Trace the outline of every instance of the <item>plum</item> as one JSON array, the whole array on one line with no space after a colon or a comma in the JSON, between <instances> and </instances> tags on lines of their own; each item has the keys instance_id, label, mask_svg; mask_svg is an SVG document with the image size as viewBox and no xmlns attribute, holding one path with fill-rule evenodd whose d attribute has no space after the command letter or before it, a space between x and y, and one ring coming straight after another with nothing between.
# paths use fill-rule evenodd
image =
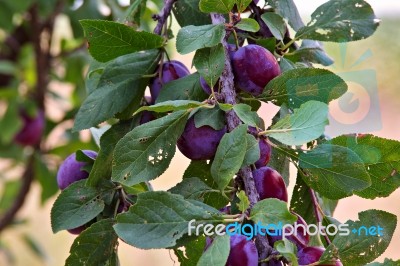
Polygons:
<instances>
[{"instance_id":1,"label":"plum","mask_svg":"<svg viewBox=\"0 0 400 266\"><path fill-rule=\"evenodd\" d=\"M311 246L300 250L297 254L298 260L299 265L306 265L314 263L318 261L321 257L325 250L325 249L321 247L317 247ZM337 266L343 266L339 259L335 261L330 264L319 264L317 265L324 266L332 265Z\"/></svg>"},{"instance_id":2,"label":"plum","mask_svg":"<svg viewBox=\"0 0 400 266\"><path fill-rule=\"evenodd\" d=\"M81 226L71 229L66 230L71 234L76 235L78 235L87 228L86 224Z\"/></svg>"},{"instance_id":3,"label":"plum","mask_svg":"<svg viewBox=\"0 0 400 266\"><path fill-rule=\"evenodd\" d=\"M140 121L139 122L141 126L143 124L149 122L156 119L156 118L153 112L146 110L142 112L141 112L140 117Z\"/></svg>"},{"instance_id":4,"label":"plum","mask_svg":"<svg viewBox=\"0 0 400 266\"><path fill-rule=\"evenodd\" d=\"M154 104L161 90L163 85L169 82L183 77L190 74L189 70L187 69L185 65L178 61L174 60L166 62L162 64L162 79L158 76L152 79L149 86L150 88L151 97L152 101L151 103Z\"/></svg>"},{"instance_id":5,"label":"plum","mask_svg":"<svg viewBox=\"0 0 400 266\"><path fill-rule=\"evenodd\" d=\"M308 244L310 239L310 237L306 230L302 227L299 226L296 233L292 235L286 236L286 238L296 244L298 250L305 248ZM268 235L268 239L271 245L272 245L277 241L282 240L282 235L275 235L277 236L272 235ZM296 222L299 225L304 225L306 229L308 226L306 222L301 216L294 212L290 212L298 218ZM288 234L290 232L288 228L287 227L286 231Z\"/></svg>"},{"instance_id":6,"label":"plum","mask_svg":"<svg viewBox=\"0 0 400 266\"><path fill-rule=\"evenodd\" d=\"M232 61L232 65L235 78L235 83L237 87L255 96L260 95L263 91L268 82L277 76L281 73L279 65L273 54L266 49L260 46L251 44L241 48L233 54Z\"/></svg>"},{"instance_id":7,"label":"plum","mask_svg":"<svg viewBox=\"0 0 400 266\"><path fill-rule=\"evenodd\" d=\"M259 168L267 165L270 159L271 155L271 147L269 143L267 141L266 137L262 136L259 139L260 157L255 163L256 168Z\"/></svg>"},{"instance_id":8,"label":"plum","mask_svg":"<svg viewBox=\"0 0 400 266\"><path fill-rule=\"evenodd\" d=\"M284 181L281 175L277 171L270 167L265 166L260 168L253 171L253 175L257 191L258 191L261 200L268 198L276 198L283 201L288 202L288 196L286 186Z\"/></svg>"},{"instance_id":9,"label":"plum","mask_svg":"<svg viewBox=\"0 0 400 266\"><path fill-rule=\"evenodd\" d=\"M79 180L87 178L90 174L85 171L80 169L88 163L82 162L76 160L76 155L77 154L73 153L68 156L60 166L57 175L57 179L58 187L62 190L69 186L71 184ZM83 150L82 152L87 156L93 159L97 158L97 153L93 151L89 150Z\"/></svg>"},{"instance_id":10,"label":"plum","mask_svg":"<svg viewBox=\"0 0 400 266\"><path fill-rule=\"evenodd\" d=\"M253 241L248 241L245 236L241 235L232 235L230 238L230 251L226 265L227 266L258 266L258 254L257 249Z\"/></svg>"},{"instance_id":11,"label":"plum","mask_svg":"<svg viewBox=\"0 0 400 266\"><path fill-rule=\"evenodd\" d=\"M32 146L37 144L40 142L45 126L45 118L44 113L41 109L37 111L36 116L32 117L28 115L28 113L24 110L20 110L20 116L23 121L23 125L21 130L16 134L14 138L15 142L23 146Z\"/></svg>"},{"instance_id":12,"label":"plum","mask_svg":"<svg viewBox=\"0 0 400 266\"><path fill-rule=\"evenodd\" d=\"M192 160L203 160L212 159L216 152L219 143L221 139L226 132L226 126L220 130L216 130L211 127L206 125L198 128L195 127L194 117L191 117L187 122L184 130L177 142L178 149L180 150L183 155Z\"/></svg>"}]
</instances>

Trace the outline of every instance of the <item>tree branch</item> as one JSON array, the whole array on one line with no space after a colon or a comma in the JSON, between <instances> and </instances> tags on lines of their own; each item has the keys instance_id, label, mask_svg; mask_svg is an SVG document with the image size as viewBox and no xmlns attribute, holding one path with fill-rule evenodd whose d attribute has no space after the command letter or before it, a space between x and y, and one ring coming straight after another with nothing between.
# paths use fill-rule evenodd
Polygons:
<instances>
[{"instance_id":1,"label":"tree branch","mask_svg":"<svg viewBox=\"0 0 400 266\"><path fill-rule=\"evenodd\" d=\"M153 19L158 21L154 31L155 34L161 35L162 30L171 12L173 5L174 4L176 0L164 0L164 5L162 9L158 15L155 15L154 14Z\"/></svg>"},{"instance_id":2,"label":"tree branch","mask_svg":"<svg viewBox=\"0 0 400 266\"><path fill-rule=\"evenodd\" d=\"M221 86L221 95L225 102L232 105L236 104L236 93L234 83L234 77L228 51L228 44L225 38L222 42L225 52L225 64L223 72L220 78ZM259 197L252 174L252 169L248 166L241 169L238 174L239 177L242 178L245 188L246 195L248 196L250 203L250 209L259 201ZM269 244L267 239L265 236L257 235L255 241L259 254L259 259L262 260L266 259L271 253L272 249ZM241 124L241 122L239 118L233 110L231 110L226 113L226 118L228 127L228 131L231 131ZM212 24L218 24L225 23L225 20L223 16L219 14L211 13Z\"/></svg>"},{"instance_id":3,"label":"tree branch","mask_svg":"<svg viewBox=\"0 0 400 266\"><path fill-rule=\"evenodd\" d=\"M34 159L35 157L34 152L29 158L24 172L22 178L22 183L19 191L15 199L14 200L13 204L4 214L1 218L0 221L0 232L6 228L13 220L16 214L23 205L28 192L29 192L31 184L33 180L34 174Z\"/></svg>"}]
</instances>

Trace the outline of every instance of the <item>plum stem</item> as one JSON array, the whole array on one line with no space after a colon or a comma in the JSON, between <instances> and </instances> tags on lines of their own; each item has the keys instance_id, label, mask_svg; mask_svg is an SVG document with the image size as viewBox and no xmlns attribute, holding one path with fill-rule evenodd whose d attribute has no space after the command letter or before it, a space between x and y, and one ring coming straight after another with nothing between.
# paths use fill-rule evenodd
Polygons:
<instances>
[{"instance_id":1,"label":"plum stem","mask_svg":"<svg viewBox=\"0 0 400 266\"><path fill-rule=\"evenodd\" d=\"M220 78L221 90L221 95L224 100L224 102L232 105L236 105L236 93L234 83L234 77L228 51L229 47L226 38L221 41L225 52L225 58L224 69ZM238 175L238 176L242 178L245 188L246 195L247 195L250 202L249 211L259 200L259 195L256 189L255 182L253 177L251 168L248 166L240 169ZM269 244L267 238L259 235L257 235L255 241L256 246L259 254L259 259L262 260L268 257L272 252L272 248ZM231 131L241 124L241 122L239 118L233 110L226 111L226 118L229 133ZM221 14L211 13L212 24L225 24L225 18Z\"/></svg>"}]
</instances>

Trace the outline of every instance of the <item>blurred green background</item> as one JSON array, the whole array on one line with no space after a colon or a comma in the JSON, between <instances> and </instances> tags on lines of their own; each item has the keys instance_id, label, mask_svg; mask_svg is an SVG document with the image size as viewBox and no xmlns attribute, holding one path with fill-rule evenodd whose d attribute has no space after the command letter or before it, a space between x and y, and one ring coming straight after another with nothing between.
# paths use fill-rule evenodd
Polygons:
<instances>
[{"instance_id":1,"label":"blurred green background","mask_svg":"<svg viewBox=\"0 0 400 266\"><path fill-rule=\"evenodd\" d=\"M382 22L375 35L366 40L342 45L329 43L324 46L337 63L328 68L337 73L373 69L377 76L379 109L380 121L369 121L371 125L381 123L381 127L374 129L373 133L380 136L400 140L400 33L400 4L393 1L384 1L374 0L369 2L375 9ZM78 149L95 147L88 132L73 135L69 131L72 125L72 116L85 96L84 77L85 66L89 59L84 47L80 48L83 40L79 33L79 25L70 22L66 15L56 17L52 53L60 55L52 66L50 90L46 103L49 128L54 129L46 141L45 147L51 154L41 159L52 172L46 174L49 178L54 176L55 167L63 157ZM41 188L38 183L34 183L24 206L18 214L18 223L0 233L0 265L63 265L69 253L69 248L75 237L66 232L61 232L54 235L51 231L50 222L50 210L56 196L52 195L43 205L41 201ZM396 191L388 198L371 201L353 197L341 200L334 217L343 222L349 219L356 219L359 211L374 208L386 210L400 216L399 202L400 192ZM0 73L12 73L21 80L13 83L23 96L18 101L24 101L35 83L35 72L33 68L32 47L23 47L16 67L0 60ZM122 265L173 265L178 263L173 254L164 250L143 251L120 243L119 253ZM85 1L87 7L85 12L71 1L66 1L75 8L70 14L75 18L97 17L119 20L128 1L103 1ZM0 149L0 195L4 194L7 184L21 174L22 165L4 157L9 156L11 152L20 159L26 158L33 150L7 146ZM155 189L165 189L173 186L178 182L189 162L182 154L177 154L171 163L172 167L153 183ZM379 260L385 257L400 259L400 232L398 228L387 251ZM16 23L23 18L7 11L5 4L13 1L0 0L0 25L7 25L7 21L11 19ZM306 22L313 10L324 1L295 1ZM0 116L4 114L6 105L13 96L12 88L0 90ZM270 105L264 105L260 112L267 125L277 108ZM181 60L190 68L192 55L184 56L171 52L173 59ZM151 14L156 12L159 2L150 2L146 15L149 22ZM50 12L57 1L40 0L49 9L42 12ZM340 134L338 127L328 126L327 133L332 136ZM8 204L7 198L3 197L0 203L0 215ZM338 106L332 103L331 112L333 117L339 113ZM17 183L7 186L7 194L12 195ZM4 40L7 32L0 30L0 41ZM0 135L4 135L8 128L1 126ZM144 28L152 28L153 23L144 23ZM363 106L365 98L357 98ZM17 5L24 0L14 0ZM288 191L293 190L293 181ZM174 47L173 41L169 47Z\"/></svg>"}]
</instances>

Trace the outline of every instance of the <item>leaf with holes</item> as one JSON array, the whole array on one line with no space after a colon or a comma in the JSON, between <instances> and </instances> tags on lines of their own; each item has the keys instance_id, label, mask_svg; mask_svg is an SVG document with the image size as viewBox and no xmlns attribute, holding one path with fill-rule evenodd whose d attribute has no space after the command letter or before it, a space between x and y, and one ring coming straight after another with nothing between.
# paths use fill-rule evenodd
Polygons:
<instances>
[{"instance_id":1,"label":"leaf with holes","mask_svg":"<svg viewBox=\"0 0 400 266\"><path fill-rule=\"evenodd\" d=\"M86 187L85 184L86 180L80 180L70 185L59 195L54 204L51 211L51 224L53 232L55 233L62 230L72 229L80 226L90 221L103 211L105 205L104 204L103 198L109 194L113 193L114 189L113 184L105 183L99 188Z\"/></svg>"},{"instance_id":2,"label":"leaf with holes","mask_svg":"<svg viewBox=\"0 0 400 266\"><path fill-rule=\"evenodd\" d=\"M136 31L133 28L123 24L115 22L103 20L80 20L80 23L84 31L89 44L89 52L97 61L106 62L116 58L120 56L140 51L153 49L161 47L163 44L163 38L160 36L152 33L141 31L142 32Z\"/></svg>"},{"instance_id":3,"label":"leaf with holes","mask_svg":"<svg viewBox=\"0 0 400 266\"><path fill-rule=\"evenodd\" d=\"M323 4L315 10L311 16L311 21L305 26L299 29L296 34L295 38L309 39L322 41L341 42L346 42L355 41L367 38L373 34L379 25L380 20L376 18L373 10L367 2L363 0L337 0L335 1L329 1Z\"/></svg>"},{"instance_id":4,"label":"leaf with holes","mask_svg":"<svg viewBox=\"0 0 400 266\"><path fill-rule=\"evenodd\" d=\"M153 73L158 63L159 55L159 51L155 50L131 54L122 56L108 63L103 72L97 87L85 100L77 113L73 130L78 131L92 127L112 117L116 114L123 111L127 106L133 103L138 105L142 99L145 89L149 81L145 76Z\"/></svg>"},{"instance_id":5,"label":"leaf with holes","mask_svg":"<svg viewBox=\"0 0 400 266\"><path fill-rule=\"evenodd\" d=\"M112 172L112 180L130 186L156 178L164 172L168 167L175 153L177 140L182 133L186 123L189 112L185 111L178 111L153 121L151 121L135 128L121 139L117 144L115 148Z\"/></svg>"},{"instance_id":6,"label":"leaf with holes","mask_svg":"<svg viewBox=\"0 0 400 266\"><path fill-rule=\"evenodd\" d=\"M400 150L400 142L393 140L378 137L371 135L350 135L346 136L340 136L331 140L330 143L346 147L350 149L358 155L362 159L370 177L372 182L371 186L363 190L355 192L355 194L364 198L371 199L378 197L386 197L393 193L396 189L400 187L400 155L398 151Z\"/></svg>"},{"instance_id":7,"label":"leaf with holes","mask_svg":"<svg viewBox=\"0 0 400 266\"><path fill-rule=\"evenodd\" d=\"M212 176L218 185L218 187L222 192L229 183L237 172L239 171L244 159L246 153L246 149L247 145L245 141L247 132L247 125L240 125L231 132L224 135L221 140L218 146L215 157L212 164L211 168L211 172Z\"/></svg>"},{"instance_id":8,"label":"leaf with holes","mask_svg":"<svg viewBox=\"0 0 400 266\"><path fill-rule=\"evenodd\" d=\"M224 68L225 58L225 52L222 44L217 44L219 45L209 48L205 48L197 50L195 55L193 59L193 63L196 68L200 74L211 88L214 86L222 73Z\"/></svg>"},{"instance_id":9,"label":"leaf with holes","mask_svg":"<svg viewBox=\"0 0 400 266\"><path fill-rule=\"evenodd\" d=\"M302 170L303 174L303 179L306 183L309 186L322 195L330 199L339 199L350 196L356 191L363 190L371 185L371 180L362 160L358 155L348 148L335 145L321 144L312 150L304 154L301 154L299 158L299 166Z\"/></svg>"},{"instance_id":10,"label":"leaf with holes","mask_svg":"<svg viewBox=\"0 0 400 266\"><path fill-rule=\"evenodd\" d=\"M161 191L155 192L145 192L138 195L137 202L128 211L117 216L117 223L114 228L118 236L127 243L136 247L144 249L161 248L173 247L178 239L188 232L188 225L191 220L197 220L191 225L195 226L199 223L218 223L222 222L222 218L215 209L210 212L196 204L184 199L183 196Z\"/></svg>"},{"instance_id":11,"label":"leaf with holes","mask_svg":"<svg viewBox=\"0 0 400 266\"><path fill-rule=\"evenodd\" d=\"M295 109L293 114L286 116L280 120L264 133L284 144L289 145L301 145L316 139L321 136L324 132L325 127L328 123L328 106L321 102L313 101L309 101L301 105L300 109Z\"/></svg>"},{"instance_id":12,"label":"leaf with holes","mask_svg":"<svg viewBox=\"0 0 400 266\"><path fill-rule=\"evenodd\" d=\"M372 261L380 256L387 248L391 240L395 230L397 221L396 215L380 210L369 210L358 213L359 221L347 221L351 236L338 234L334 239L331 245L329 245L319 261L328 261L337 254L344 265L357 265L361 266Z\"/></svg>"},{"instance_id":13,"label":"leaf with holes","mask_svg":"<svg viewBox=\"0 0 400 266\"><path fill-rule=\"evenodd\" d=\"M214 25L192 26L192 25L181 28L178 33L176 43L176 47L178 52L182 54L186 54L202 48L215 46L219 44L225 36L225 29L223 24L218 24Z\"/></svg>"},{"instance_id":14,"label":"leaf with holes","mask_svg":"<svg viewBox=\"0 0 400 266\"><path fill-rule=\"evenodd\" d=\"M278 106L285 104L291 108L298 108L304 103L313 100L327 103L342 96L347 90L347 85L344 80L332 72L324 69L304 68L299 68L286 71L282 74L268 83L263 92L258 98L264 101L271 101Z\"/></svg>"},{"instance_id":15,"label":"leaf with holes","mask_svg":"<svg viewBox=\"0 0 400 266\"><path fill-rule=\"evenodd\" d=\"M114 254L118 243L118 238L113 228L114 223L113 219L105 219L91 225L90 227L81 233L79 235L74 241L70 250L70 254L65 263L66 266L85 265L107 265L113 257L113 252Z\"/></svg>"}]
</instances>

